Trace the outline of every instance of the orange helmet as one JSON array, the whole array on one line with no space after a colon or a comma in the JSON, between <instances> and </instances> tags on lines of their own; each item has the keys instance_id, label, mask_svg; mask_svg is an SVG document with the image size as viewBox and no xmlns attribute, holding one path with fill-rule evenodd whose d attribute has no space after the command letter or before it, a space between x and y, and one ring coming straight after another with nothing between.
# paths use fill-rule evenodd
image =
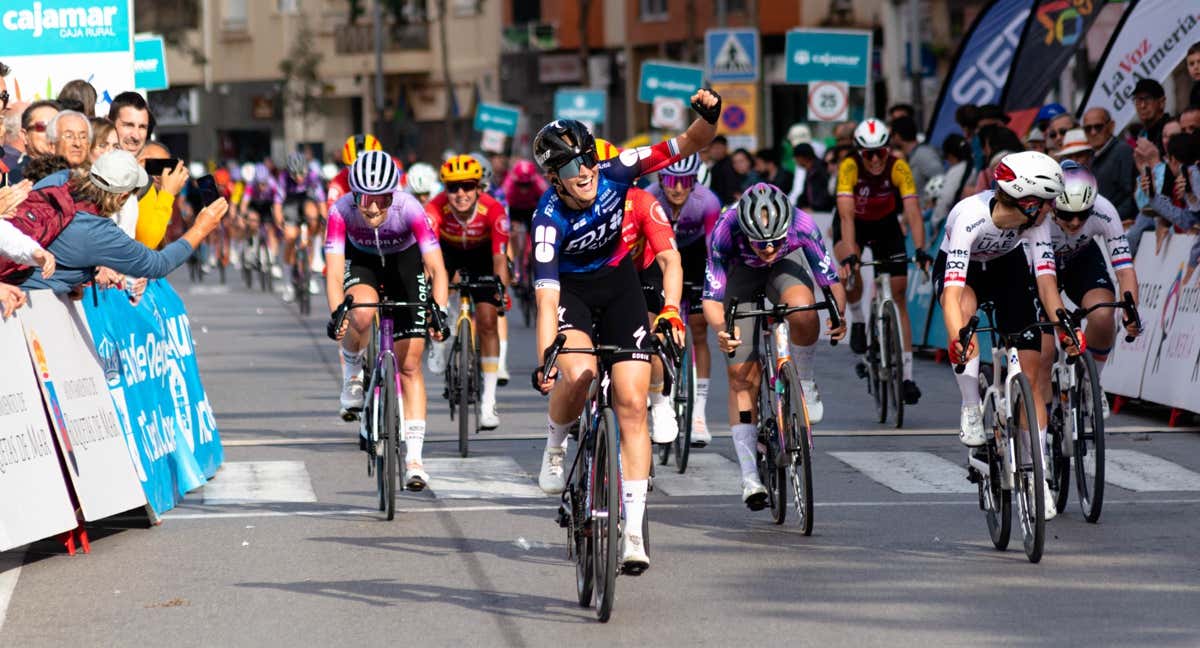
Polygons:
<instances>
[{"instance_id":1,"label":"orange helmet","mask_svg":"<svg viewBox=\"0 0 1200 648\"><path fill-rule=\"evenodd\" d=\"M352 164L356 160L358 156L367 151L382 151L382 146L378 139L374 136L370 134L359 134L350 137L345 141L342 152L342 159L344 164L348 166Z\"/></svg>"},{"instance_id":2,"label":"orange helmet","mask_svg":"<svg viewBox=\"0 0 1200 648\"><path fill-rule=\"evenodd\" d=\"M595 138L595 143L597 158L601 161L607 160L618 156L621 152L621 150L606 140L599 138Z\"/></svg>"},{"instance_id":3,"label":"orange helmet","mask_svg":"<svg viewBox=\"0 0 1200 648\"><path fill-rule=\"evenodd\" d=\"M440 179L442 183L461 181L480 181L483 176L483 168L475 158L470 155L462 154L450 157L442 165L440 169Z\"/></svg>"}]
</instances>

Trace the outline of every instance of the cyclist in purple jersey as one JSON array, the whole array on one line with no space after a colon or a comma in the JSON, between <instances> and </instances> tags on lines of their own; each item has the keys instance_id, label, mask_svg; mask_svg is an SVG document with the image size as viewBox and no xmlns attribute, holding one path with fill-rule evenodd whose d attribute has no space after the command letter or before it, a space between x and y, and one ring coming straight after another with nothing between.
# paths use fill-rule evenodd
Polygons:
<instances>
[{"instance_id":1,"label":"cyclist in purple jersey","mask_svg":"<svg viewBox=\"0 0 1200 648\"><path fill-rule=\"evenodd\" d=\"M282 220L283 192L277 180L264 162L252 165L246 164L244 171L250 171L246 175L240 210L245 217L250 238L257 237L262 229L266 234L267 253L270 259L271 273L274 278L279 279L283 277L282 270L276 262L279 230L274 224Z\"/></svg>"},{"instance_id":2,"label":"cyclist in purple jersey","mask_svg":"<svg viewBox=\"0 0 1200 648\"><path fill-rule=\"evenodd\" d=\"M683 134L665 143L623 151L617 158L599 162L594 137L586 126L572 120L559 120L545 126L534 139L534 157L553 187L541 199L533 217L534 277L537 312L537 348L542 359L558 333L566 335L566 347L590 347L595 342L640 350L614 358L612 372L614 409L620 428L624 525L622 563L627 571L638 574L649 565L641 534L651 457L647 407L651 368L645 302L638 276L622 234L627 191L637 177L665 166L678 157L696 153L713 139L721 109L719 95L705 88L692 95L691 106L700 115ZM538 483L549 494L561 493L565 486L563 468L569 429L582 411L597 366L594 356L570 354L559 357L556 367L538 367L533 374L536 388L550 395L547 444ZM659 317L680 332L684 326L676 304L667 304Z\"/></svg>"},{"instance_id":3,"label":"cyclist in purple jersey","mask_svg":"<svg viewBox=\"0 0 1200 648\"><path fill-rule=\"evenodd\" d=\"M448 282L440 247L418 200L406 192L396 189L399 172L389 155L381 151L366 151L353 162L348 176L351 192L341 197L330 210L325 252L329 269L326 277L327 297L332 314L348 294L358 303L377 303L381 297L391 301L428 302L431 278L434 304L445 314L448 297ZM431 331L425 309L396 310L394 344L403 392L408 489L423 490L430 478L423 468L422 452L425 429L426 396L421 364L427 331L436 340L443 339L443 331ZM363 360L375 312L369 309L351 310L339 332L343 361L342 418L355 421L363 406ZM361 447L366 448L365 438L361 438ZM334 270L344 267L344 274Z\"/></svg>"},{"instance_id":4,"label":"cyclist in purple jersey","mask_svg":"<svg viewBox=\"0 0 1200 648\"><path fill-rule=\"evenodd\" d=\"M683 280L694 286L703 287L709 237L721 212L720 202L715 193L698 182L698 174L702 164L697 154L682 159L659 172L660 181L646 189L665 207L673 227L684 273ZM707 325L702 314L698 297L693 300L685 290L685 299L689 300L687 322L692 334L696 373L695 396L692 421L692 446L704 448L711 440L705 413L711 370L711 354L707 344Z\"/></svg>"},{"instance_id":5,"label":"cyclist in purple jersey","mask_svg":"<svg viewBox=\"0 0 1200 648\"><path fill-rule=\"evenodd\" d=\"M785 193L773 185L758 183L746 190L736 205L724 211L712 233L703 299L704 314L710 327L716 330L720 351L734 355L726 361L729 386L729 417L734 444L741 468L743 500L752 510L759 510L766 505L767 493L757 476L756 459L757 429L754 409L760 374L757 362L775 359L761 359L753 344L744 344L737 325L732 338L726 333L725 307L732 298L747 303L763 292L771 302L798 306L815 304L815 285L831 288L839 312L844 312L845 293L815 222L804 212L791 206ZM812 367L820 323L816 311L804 311L788 314L790 352L800 375L811 419L815 392ZM844 321L835 329L828 329L832 339L841 339L846 331Z\"/></svg>"},{"instance_id":6,"label":"cyclist in purple jersey","mask_svg":"<svg viewBox=\"0 0 1200 648\"><path fill-rule=\"evenodd\" d=\"M319 178L313 171L304 155L297 151L288 155L286 167L281 173L278 184L279 192L282 196L282 205L276 217L276 226L282 229L285 243L283 276L292 277L290 266L295 263L296 248L302 222L308 224L309 240L301 243L311 249L314 237L318 240L320 219L325 217L325 194ZM295 298L292 282L284 284L284 302L290 301ZM305 289L316 295L320 290L314 275Z\"/></svg>"}]
</instances>

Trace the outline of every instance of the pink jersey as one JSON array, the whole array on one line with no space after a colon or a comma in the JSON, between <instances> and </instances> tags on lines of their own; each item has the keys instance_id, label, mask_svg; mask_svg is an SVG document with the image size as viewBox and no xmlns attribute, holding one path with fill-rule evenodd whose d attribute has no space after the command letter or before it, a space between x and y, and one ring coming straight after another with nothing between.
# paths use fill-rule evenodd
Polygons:
<instances>
[{"instance_id":1,"label":"pink jersey","mask_svg":"<svg viewBox=\"0 0 1200 648\"><path fill-rule=\"evenodd\" d=\"M344 255L347 241L356 249L382 256L404 251L416 243L422 254L440 248L437 238L426 217L424 209L416 198L404 191L398 190L393 193L393 201L382 224L377 229L368 224L354 201L353 194L347 194L338 199L328 213L325 252Z\"/></svg>"}]
</instances>

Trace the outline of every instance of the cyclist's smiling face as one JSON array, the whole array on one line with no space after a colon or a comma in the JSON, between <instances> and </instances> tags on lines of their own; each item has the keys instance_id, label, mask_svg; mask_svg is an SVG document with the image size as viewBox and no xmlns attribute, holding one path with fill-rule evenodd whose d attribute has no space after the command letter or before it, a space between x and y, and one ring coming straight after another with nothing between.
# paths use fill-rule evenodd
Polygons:
<instances>
[{"instance_id":1,"label":"cyclist's smiling face","mask_svg":"<svg viewBox=\"0 0 1200 648\"><path fill-rule=\"evenodd\" d=\"M569 179L559 178L565 193L580 203L589 205L596 198L598 182L598 166L586 166L580 165L577 175Z\"/></svg>"},{"instance_id":2,"label":"cyclist's smiling face","mask_svg":"<svg viewBox=\"0 0 1200 648\"><path fill-rule=\"evenodd\" d=\"M446 192L449 199L449 204L457 217L468 217L474 213L479 195L479 182L451 182L446 184Z\"/></svg>"},{"instance_id":3,"label":"cyclist's smiling face","mask_svg":"<svg viewBox=\"0 0 1200 648\"><path fill-rule=\"evenodd\" d=\"M382 195L358 195L359 210L370 227L378 227L386 217L388 209L392 201L392 194L384 194Z\"/></svg>"},{"instance_id":4,"label":"cyclist's smiling face","mask_svg":"<svg viewBox=\"0 0 1200 648\"><path fill-rule=\"evenodd\" d=\"M874 175L882 174L886 166L888 154L888 149L883 148L877 149L860 150L860 155L865 169L869 174Z\"/></svg>"},{"instance_id":5,"label":"cyclist's smiling face","mask_svg":"<svg viewBox=\"0 0 1200 648\"><path fill-rule=\"evenodd\" d=\"M674 208L680 208L685 204L692 191L693 185L682 183L673 184L663 181L661 186L668 203Z\"/></svg>"}]
</instances>

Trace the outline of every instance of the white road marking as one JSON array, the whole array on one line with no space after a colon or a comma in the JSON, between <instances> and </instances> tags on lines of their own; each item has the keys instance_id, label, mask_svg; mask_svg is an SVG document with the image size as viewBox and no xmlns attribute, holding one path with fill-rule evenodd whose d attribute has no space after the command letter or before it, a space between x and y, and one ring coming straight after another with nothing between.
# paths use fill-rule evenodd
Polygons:
<instances>
[{"instance_id":1,"label":"white road marking","mask_svg":"<svg viewBox=\"0 0 1200 648\"><path fill-rule=\"evenodd\" d=\"M188 294L191 295L204 295L208 296L229 294L231 291L229 285L216 285L212 286L200 285L189 287Z\"/></svg>"},{"instance_id":2,"label":"white road marking","mask_svg":"<svg viewBox=\"0 0 1200 648\"><path fill-rule=\"evenodd\" d=\"M8 608L11 602L24 560L24 551L16 550L0 554L0 632L2 632L6 617Z\"/></svg>"},{"instance_id":3,"label":"white road marking","mask_svg":"<svg viewBox=\"0 0 1200 648\"><path fill-rule=\"evenodd\" d=\"M1200 491L1200 474L1161 458L1137 451L1109 449L1105 453L1105 481L1124 489L1141 492L1182 491Z\"/></svg>"},{"instance_id":4,"label":"white road marking","mask_svg":"<svg viewBox=\"0 0 1200 648\"><path fill-rule=\"evenodd\" d=\"M276 502L317 502L304 461L258 461L253 462L226 462L217 474L203 489L205 504L226 504Z\"/></svg>"},{"instance_id":5,"label":"white road marking","mask_svg":"<svg viewBox=\"0 0 1200 648\"><path fill-rule=\"evenodd\" d=\"M886 487L900 493L977 493L977 487L967 481L965 468L928 452L850 452L841 451L827 453Z\"/></svg>"},{"instance_id":6,"label":"white road marking","mask_svg":"<svg viewBox=\"0 0 1200 648\"><path fill-rule=\"evenodd\" d=\"M438 499L486 499L521 498L542 498L547 497L536 484L533 476L523 470L512 457L503 456L455 458L425 458L424 467L430 476L429 487Z\"/></svg>"},{"instance_id":7,"label":"white road marking","mask_svg":"<svg viewBox=\"0 0 1200 648\"><path fill-rule=\"evenodd\" d=\"M690 453L687 471L681 475L675 469L674 464L655 467L654 488L670 496L725 495L740 494L740 483L741 473L737 463L717 453Z\"/></svg>"}]
</instances>

